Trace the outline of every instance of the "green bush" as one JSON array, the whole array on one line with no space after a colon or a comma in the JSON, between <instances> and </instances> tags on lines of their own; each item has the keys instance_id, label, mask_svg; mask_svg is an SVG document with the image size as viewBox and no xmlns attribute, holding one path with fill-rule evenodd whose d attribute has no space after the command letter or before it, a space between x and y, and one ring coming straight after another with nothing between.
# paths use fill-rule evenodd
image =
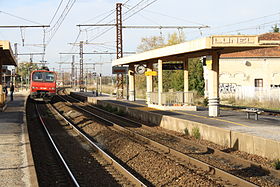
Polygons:
<instances>
[{"instance_id":1,"label":"green bush","mask_svg":"<svg viewBox=\"0 0 280 187\"><path fill-rule=\"evenodd\" d=\"M198 127L194 127L192 130L192 136L196 138L196 139L200 139L201 135Z\"/></svg>"},{"instance_id":2,"label":"green bush","mask_svg":"<svg viewBox=\"0 0 280 187\"><path fill-rule=\"evenodd\" d=\"M125 114L126 113L122 110L118 110L120 111L117 111L114 113L120 116L124 116Z\"/></svg>"},{"instance_id":3,"label":"green bush","mask_svg":"<svg viewBox=\"0 0 280 187\"><path fill-rule=\"evenodd\" d=\"M189 131L186 127L184 130L185 135L189 136Z\"/></svg>"},{"instance_id":4,"label":"green bush","mask_svg":"<svg viewBox=\"0 0 280 187\"><path fill-rule=\"evenodd\" d=\"M208 98L204 98L203 102L203 106L208 106Z\"/></svg>"},{"instance_id":5,"label":"green bush","mask_svg":"<svg viewBox=\"0 0 280 187\"><path fill-rule=\"evenodd\" d=\"M280 170L280 159L278 159L274 161L273 165L276 170Z\"/></svg>"}]
</instances>

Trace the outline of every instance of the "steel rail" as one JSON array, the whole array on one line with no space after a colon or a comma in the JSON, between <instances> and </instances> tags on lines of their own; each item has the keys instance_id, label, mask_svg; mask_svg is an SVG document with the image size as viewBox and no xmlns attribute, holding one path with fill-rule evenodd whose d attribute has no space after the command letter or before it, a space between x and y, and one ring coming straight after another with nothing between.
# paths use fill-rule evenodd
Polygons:
<instances>
[{"instance_id":1,"label":"steel rail","mask_svg":"<svg viewBox=\"0 0 280 187\"><path fill-rule=\"evenodd\" d=\"M232 155L231 155L219 150L213 149L207 146L199 145L195 145L198 147L205 150L210 150L214 153L220 156L224 157L228 157L232 160L236 160L246 167L252 167L252 166L266 171L267 172L268 172L277 178L279 178L280 176L280 171L276 170L266 167L259 165L251 161L246 160L238 158ZM109 115L111 115L122 119L138 125L145 126L147 126L143 124L138 122L113 113L111 113L107 111L91 105L87 105L87 107L94 108L92 109L98 110L101 112L106 113ZM67 96L77 101L81 102L81 101L71 96ZM182 139L179 137L178 137L178 138ZM280 114L280 111L279 112Z\"/></svg>"},{"instance_id":2,"label":"steel rail","mask_svg":"<svg viewBox=\"0 0 280 187\"><path fill-rule=\"evenodd\" d=\"M103 158L109 162L121 173L126 177L127 177L129 181L130 181L135 185L140 187L144 187L147 186L143 183L127 170L111 157L105 152L97 145L92 141L73 124L61 114L59 112L56 108L51 105L50 105L64 121L68 124L80 135L85 139L93 146L97 149L97 151L101 154Z\"/></svg>"},{"instance_id":3,"label":"steel rail","mask_svg":"<svg viewBox=\"0 0 280 187\"><path fill-rule=\"evenodd\" d=\"M71 171L62 155L58 149L47 128L44 121L43 120L37 106L37 104L35 104L36 110L37 113L41 123L42 123L43 126L49 138L49 139L51 142L56 151L56 152L58 155L64 166L71 178L75 185L78 187L80 186L76 179Z\"/></svg>"},{"instance_id":4,"label":"steel rail","mask_svg":"<svg viewBox=\"0 0 280 187\"><path fill-rule=\"evenodd\" d=\"M170 154L180 158L181 159L187 162L199 167L200 168L219 177L220 177L240 186L247 187L252 187L252 186L256 187L257 185L254 184L241 178L215 167L208 164L204 162L187 155L169 147L159 143L139 134L121 126L111 121L97 115L83 108L73 104L60 96L59 97L61 98L72 105L73 106L101 120L111 124L112 125L116 128L118 129L126 132L133 135L133 136L143 140L151 145L156 147L160 149L166 153L170 153ZM78 100L72 97L70 97L76 100ZM109 114L112 115L112 113Z\"/></svg>"}]
</instances>

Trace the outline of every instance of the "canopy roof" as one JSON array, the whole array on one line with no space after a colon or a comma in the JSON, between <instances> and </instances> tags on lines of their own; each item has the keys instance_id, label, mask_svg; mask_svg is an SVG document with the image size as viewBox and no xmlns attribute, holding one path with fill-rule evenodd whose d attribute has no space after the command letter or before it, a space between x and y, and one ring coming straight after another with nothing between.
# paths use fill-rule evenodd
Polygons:
<instances>
[{"instance_id":1,"label":"canopy roof","mask_svg":"<svg viewBox=\"0 0 280 187\"><path fill-rule=\"evenodd\" d=\"M1 59L3 64L1 65L12 65L17 66L17 62L14 56L13 52L11 48L10 43L11 42L7 41L0 40L0 59Z\"/></svg>"},{"instance_id":2,"label":"canopy roof","mask_svg":"<svg viewBox=\"0 0 280 187\"><path fill-rule=\"evenodd\" d=\"M187 58L199 57L204 56L210 55L214 52L218 52L220 54L224 54L243 51L261 48L268 47L275 47L280 45L280 41L262 40L259 39L258 35L232 35L228 36L221 35L217 36L212 36L190 41L183 43L152 50L137 54L129 56L114 60L112 64L113 66L120 65L139 64L149 62L157 62L158 58L164 61L182 61Z\"/></svg>"}]
</instances>

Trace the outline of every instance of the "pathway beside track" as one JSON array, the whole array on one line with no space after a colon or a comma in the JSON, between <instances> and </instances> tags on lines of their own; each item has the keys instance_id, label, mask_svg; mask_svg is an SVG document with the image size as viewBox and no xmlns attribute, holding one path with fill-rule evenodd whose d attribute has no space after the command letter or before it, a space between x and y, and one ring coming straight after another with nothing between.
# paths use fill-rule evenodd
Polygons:
<instances>
[{"instance_id":1,"label":"pathway beside track","mask_svg":"<svg viewBox=\"0 0 280 187\"><path fill-rule=\"evenodd\" d=\"M26 123L25 122L25 101L27 97L27 92L17 92L14 96L14 100L10 102L8 97L7 107L4 112L0 112L0 176L0 186L38 186L31 150L29 140Z\"/></svg>"}]
</instances>

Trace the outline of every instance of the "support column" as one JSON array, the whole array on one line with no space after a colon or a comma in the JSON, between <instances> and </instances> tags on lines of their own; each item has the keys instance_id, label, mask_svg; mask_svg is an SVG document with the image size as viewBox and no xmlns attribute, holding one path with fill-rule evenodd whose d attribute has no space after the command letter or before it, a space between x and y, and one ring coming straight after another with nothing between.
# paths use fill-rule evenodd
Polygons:
<instances>
[{"instance_id":1,"label":"support column","mask_svg":"<svg viewBox=\"0 0 280 187\"><path fill-rule=\"evenodd\" d=\"M162 65L163 64L162 60L159 59L158 62L158 105L161 106L162 106L162 96L163 84L162 80L163 76Z\"/></svg>"},{"instance_id":2,"label":"support column","mask_svg":"<svg viewBox=\"0 0 280 187\"><path fill-rule=\"evenodd\" d=\"M1 56L0 58L0 104L3 104L4 102L4 95L3 91L2 78L2 61L3 63Z\"/></svg>"},{"instance_id":3,"label":"support column","mask_svg":"<svg viewBox=\"0 0 280 187\"><path fill-rule=\"evenodd\" d=\"M2 85L2 74L3 76L2 72L2 68L3 60L0 56L0 85Z\"/></svg>"},{"instance_id":4,"label":"support column","mask_svg":"<svg viewBox=\"0 0 280 187\"><path fill-rule=\"evenodd\" d=\"M209 71L208 78L208 84L209 96L208 100L209 110L209 116L213 117L217 117L220 115L219 104L219 55L217 52L213 52L212 56L212 60L210 56L207 60L207 66Z\"/></svg>"},{"instance_id":5,"label":"support column","mask_svg":"<svg viewBox=\"0 0 280 187\"><path fill-rule=\"evenodd\" d=\"M189 96L188 94L189 90L189 86L188 73L189 75L188 68L188 58L186 58L184 62L184 95L183 93L184 99L184 103L189 103Z\"/></svg>"},{"instance_id":6,"label":"support column","mask_svg":"<svg viewBox=\"0 0 280 187\"><path fill-rule=\"evenodd\" d=\"M148 104L152 104L151 97L151 95L153 91L153 80L152 75L148 75L147 77L146 75L146 84L147 88L146 97L146 103ZM147 72L153 71L153 63L148 63L147 66Z\"/></svg>"},{"instance_id":7,"label":"support column","mask_svg":"<svg viewBox=\"0 0 280 187\"><path fill-rule=\"evenodd\" d=\"M135 101L135 78L134 65L129 65L128 78L129 76L129 101Z\"/></svg>"}]
</instances>

